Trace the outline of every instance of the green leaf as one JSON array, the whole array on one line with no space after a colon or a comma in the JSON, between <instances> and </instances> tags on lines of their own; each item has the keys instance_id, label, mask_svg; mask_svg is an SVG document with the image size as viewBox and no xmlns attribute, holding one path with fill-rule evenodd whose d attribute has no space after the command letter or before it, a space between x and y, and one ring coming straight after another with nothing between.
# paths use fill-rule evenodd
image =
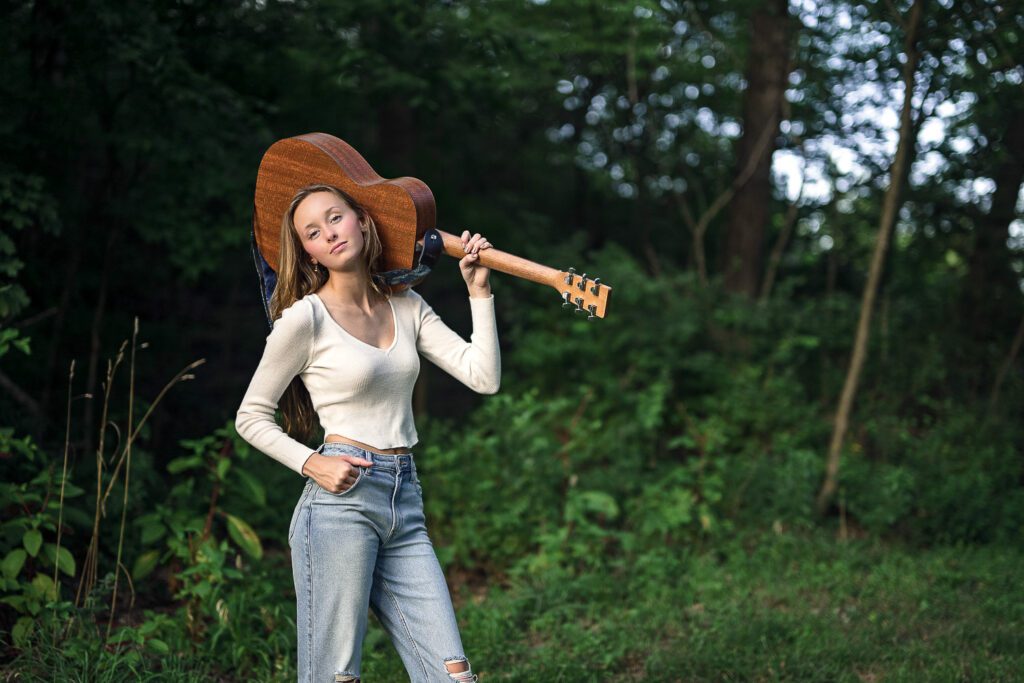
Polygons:
<instances>
[{"instance_id":1,"label":"green leaf","mask_svg":"<svg viewBox=\"0 0 1024 683\"><path fill-rule=\"evenodd\" d=\"M9 579L15 579L20 572L27 556L25 550L18 548L8 553L2 562L2 571L4 576Z\"/></svg>"},{"instance_id":2,"label":"green leaf","mask_svg":"<svg viewBox=\"0 0 1024 683\"><path fill-rule=\"evenodd\" d=\"M75 485L70 481L65 481L63 494L65 499L82 495L85 491L81 488ZM60 480L55 481L56 491L59 496L60 488ZM55 501L59 506L59 500Z\"/></svg>"},{"instance_id":3,"label":"green leaf","mask_svg":"<svg viewBox=\"0 0 1024 683\"><path fill-rule=\"evenodd\" d=\"M71 526L77 526L83 528L91 527L93 522L93 518L77 507L69 507L65 506L64 515L65 524Z\"/></svg>"},{"instance_id":4,"label":"green leaf","mask_svg":"<svg viewBox=\"0 0 1024 683\"><path fill-rule=\"evenodd\" d=\"M12 638L16 646L23 647L26 643L27 637L34 623L33 619L26 616L18 619L12 630Z\"/></svg>"},{"instance_id":5,"label":"green leaf","mask_svg":"<svg viewBox=\"0 0 1024 683\"><path fill-rule=\"evenodd\" d=\"M29 529L23 536L22 542L25 548L32 557L36 557L42 544L42 534L36 529Z\"/></svg>"},{"instance_id":6,"label":"green leaf","mask_svg":"<svg viewBox=\"0 0 1024 683\"><path fill-rule=\"evenodd\" d=\"M57 565L60 571L71 577L74 577L76 573L76 567L74 559L70 551L64 547L60 547L57 554Z\"/></svg>"},{"instance_id":7,"label":"green leaf","mask_svg":"<svg viewBox=\"0 0 1024 683\"><path fill-rule=\"evenodd\" d=\"M176 474L189 469L197 468L202 466L202 459L198 456L182 456L184 457L177 458L168 463L167 470L169 473Z\"/></svg>"},{"instance_id":8,"label":"green leaf","mask_svg":"<svg viewBox=\"0 0 1024 683\"><path fill-rule=\"evenodd\" d=\"M159 560L160 550L150 550L140 555L136 560L133 566L132 573L133 579L137 581L143 578L152 572L152 570L156 567Z\"/></svg>"},{"instance_id":9,"label":"green leaf","mask_svg":"<svg viewBox=\"0 0 1024 683\"><path fill-rule=\"evenodd\" d=\"M151 523L147 523L142 529L141 534L141 540L143 545L149 545L155 541L163 537L166 532L165 526L159 522L155 522Z\"/></svg>"},{"instance_id":10,"label":"green leaf","mask_svg":"<svg viewBox=\"0 0 1024 683\"><path fill-rule=\"evenodd\" d=\"M48 600L56 600L56 586L51 578L45 574L37 574L33 579L31 583L39 595Z\"/></svg>"},{"instance_id":11,"label":"green leaf","mask_svg":"<svg viewBox=\"0 0 1024 683\"><path fill-rule=\"evenodd\" d=\"M165 655L170 653L170 648L165 642L159 639L153 638L146 641L146 646L150 649L159 654L163 654Z\"/></svg>"},{"instance_id":12,"label":"green leaf","mask_svg":"<svg viewBox=\"0 0 1024 683\"><path fill-rule=\"evenodd\" d=\"M203 580L196 584L193 589L193 593L203 599L208 599L212 591L212 586L210 582L206 580Z\"/></svg>"},{"instance_id":13,"label":"green leaf","mask_svg":"<svg viewBox=\"0 0 1024 683\"><path fill-rule=\"evenodd\" d=\"M236 468L235 474L243 494L251 501L261 506L266 505L266 492L262 483L243 468Z\"/></svg>"},{"instance_id":14,"label":"green leaf","mask_svg":"<svg viewBox=\"0 0 1024 683\"><path fill-rule=\"evenodd\" d=\"M217 463L217 472L219 480L224 480L228 472L231 468L232 463L229 458L221 458Z\"/></svg>"},{"instance_id":15,"label":"green leaf","mask_svg":"<svg viewBox=\"0 0 1024 683\"><path fill-rule=\"evenodd\" d=\"M46 543L43 548L43 555L48 561L49 565L57 564L58 568L66 574L73 577L76 571L74 559L69 550L65 547L61 547L58 553L56 544Z\"/></svg>"},{"instance_id":16,"label":"green leaf","mask_svg":"<svg viewBox=\"0 0 1024 683\"><path fill-rule=\"evenodd\" d=\"M233 540L248 554L256 559L261 559L263 551L259 537L248 523L233 515L225 513L228 521L228 527L229 533Z\"/></svg>"},{"instance_id":17,"label":"green leaf","mask_svg":"<svg viewBox=\"0 0 1024 683\"><path fill-rule=\"evenodd\" d=\"M578 494L579 500L582 506L585 511L602 515L611 520L616 518L619 513L619 507L617 501L610 494L600 491L585 491Z\"/></svg>"},{"instance_id":18,"label":"green leaf","mask_svg":"<svg viewBox=\"0 0 1024 683\"><path fill-rule=\"evenodd\" d=\"M25 606L26 600L24 595L11 595L0 598L0 604L8 604L18 611L25 611Z\"/></svg>"},{"instance_id":19,"label":"green leaf","mask_svg":"<svg viewBox=\"0 0 1024 683\"><path fill-rule=\"evenodd\" d=\"M157 620L147 620L140 625L137 629L138 633L143 636L147 636L157 631L161 625Z\"/></svg>"},{"instance_id":20,"label":"green leaf","mask_svg":"<svg viewBox=\"0 0 1024 683\"><path fill-rule=\"evenodd\" d=\"M135 629L128 627L122 627L113 633L107 638L106 643L109 645L114 645L124 643L131 643L138 642L138 640Z\"/></svg>"},{"instance_id":21,"label":"green leaf","mask_svg":"<svg viewBox=\"0 0 1024 683\"><path fill-rule=\"evenodd\" d=\"M244 461L248 459L252 452L250 445L236 433L234 424L234 420L230 420L224 429L225 435L232 438L232 449L237 458Z\"/></svg>"}]
</instances>

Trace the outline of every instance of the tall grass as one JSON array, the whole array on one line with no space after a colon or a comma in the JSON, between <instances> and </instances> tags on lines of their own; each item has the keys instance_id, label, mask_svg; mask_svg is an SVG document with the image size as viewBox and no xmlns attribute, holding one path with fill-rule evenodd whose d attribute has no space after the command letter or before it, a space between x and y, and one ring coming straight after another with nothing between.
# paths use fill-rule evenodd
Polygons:
<instances>
[{"instance_id":1,"label":"tall grass","mask_svg":"<svg viewBox=\"0 0 1024 683\"><path fill-rule=\"evenodd\" d=\"M95 454L95 495L90 536L80 563L72 558L72 565L81 568L73 603L63 603L60 573L62 553L65 543L66 509L67 501L65 493L69 483L69 456L72 439L72 405L74 394L75 360L69 366L64 442L56 515L55 557L52 581L54 589L49 647L58 650L76 627L95 628L98 605L93 604L100 573L101 546L109 496L118 484L123 486L122 508L119 523L109 607L106 611L106 627L101 643L109 640L118 610L118 595L122 573L127 581L130 595L129 610L135 605L135 593L130 573L123 563L131 481L132 447L140 432L170 389L177 384L194 378L193 370L205 363L205 359L194 360L178 372L163 386L140 419L135 422L135 406L136 352L148 347L148 342L139 342L139 320L135 317L131 339L122 342L114 358L108 359L106 375L103 382L102 407ZM109 417L114 384L125 357L125 350L131 344L126 420L123 427ZM117 440L108 458L107 429L114 430ZM61 620L58 608L62 603L68 618ZM113 652L115 658L121 645L120 641ZM80 398L91 399L93 395L85 393ZM35 639L34 646L41 646L41 641ZM91 623L80 623L87 618Z\"/></svg>"}]
</instances>

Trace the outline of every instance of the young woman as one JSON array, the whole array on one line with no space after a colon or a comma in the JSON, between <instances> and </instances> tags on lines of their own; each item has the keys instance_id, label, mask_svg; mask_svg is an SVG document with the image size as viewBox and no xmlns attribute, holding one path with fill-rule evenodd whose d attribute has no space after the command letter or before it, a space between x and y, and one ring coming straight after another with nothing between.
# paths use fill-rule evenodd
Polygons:
<instances>
[{"instance_id":1,"label":"young woman","mask_svg":"<svg viewBox=\"0 0 1024 683\"><path fill-rule=\"evenodd\" d=\"M462 233L466 255L458 263L468 288L473 325L470 343L449 328L419 294L409 289L393 294L376 276L382 250L373 219L353 198L333 186L313 185L298 191L282 220L278 280L270 305L274 323L261 360L236 415L236 430L248 443L307 478L288 530L297 603L299 682L358 681L368 608L372 608L393 641L412 681L477 681L464 654L449 592L424 524L421 489L411 448L418 442L410 400L420 366L419 353L479 393L493 394L500 385L500 356L488 268L479 265L479 251L492 246L484 237ZM324 428L325 442L314 452L302 442L311 438L316 422ZM273 418L280 401L284 430Z\"/></svg>"}]
</instances>

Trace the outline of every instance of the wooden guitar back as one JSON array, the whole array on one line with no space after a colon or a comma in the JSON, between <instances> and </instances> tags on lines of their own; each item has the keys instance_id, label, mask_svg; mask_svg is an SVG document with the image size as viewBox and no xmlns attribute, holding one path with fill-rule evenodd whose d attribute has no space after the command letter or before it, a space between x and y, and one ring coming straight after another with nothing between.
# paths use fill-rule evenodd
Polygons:
<instances>
[{"instance_id":1,"label":"wooden guitar back","mask_svg":"<svg viewBox=\"0 0 1024 683\"><path fill-rule=\"evenodd\" d=\"M436 226L436 208L433 194L425 183L413 177L385 179L378 175L355 149L340 139L325 133L311 133L278 141L269 148L261 161L256 182L254 228L257 244L263 256L274 270L278 271L280 250L279 244L282 219L292 198L301 187L315 183L330 184L348 193L366 208L376 223L383 248L383 262L381 271L413 267L415 258L415 244L426 230Z\"/></svg>"}]
</instances>

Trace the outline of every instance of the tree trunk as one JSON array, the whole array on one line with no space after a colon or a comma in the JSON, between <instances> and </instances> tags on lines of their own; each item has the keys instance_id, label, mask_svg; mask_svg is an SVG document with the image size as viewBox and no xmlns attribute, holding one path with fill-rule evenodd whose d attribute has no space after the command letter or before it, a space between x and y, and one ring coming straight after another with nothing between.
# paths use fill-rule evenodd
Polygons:
<instances>
[{"instance_id":1,"label":"tree trunk","mask_svg":"<svg viewBox=\"0 0 1024 683\"><path fill-rule=\"evenodd\" d=\"M797 219L799 210L798 206L803 194L803 184L799 196L788 207L777 239L772 249L760 291L760 300L763 304L770 298L777 272Z\"/></svg>"},{"instance_id":2,"label":"tree trunk","mask_svg":"<svg viewBox=\"0 0 1024 683\"><path fill-rule=\"evenodd\" d=\"M771 195L770 173L789 70L789 53L790 21L787 0L765 0L764 5L754 13L751 20L751 43L746 70L747 85L743 105L743 133L737 147L736 168L742 169L753 163L754 171L748 181L738 188L730 206L723 266L725 287L729 291L755 297L761 284L760 269L765 227L768 220ZM758 144L763 137L769 144Z\"/></svg>"},{"instance_id":3,"label":"tree trunk","mask_svg":"<svg viewBox=\"0 0 1024 683\"><path fill-rule=\"evenodd\" d=\"M864 292L851 360L841 395L827 457L825 478L816 502L818 513L824 513L836 492L842 446L858 384L866 356L872 313L882 274L882 269L893 225L898 211L900 190L904 180L911 148L916 144L916 129L912 118L915 75L919 56L916 44L924 0L915 0L908 17L905 44L906 61L903 68L904 97L901 111L899 140L894 161L890 169L890 183L884 198L877 239Z\"/></svg>"},{"instance_id":4,"label":"tree trunk","mask_svg":"<svg viewBox=\"0 0 1024 683\"><path fill-rule=\"evenodd\" d=\"M640 248L646 259L650 273L655 277L661 277L663 267L651 234L651 222L648 216L647 206L649 199L645 181L647 166L645 153L645 140L648 136L646 125L639 138L633 140L627 144L627 154L632 164L636 186L636 197L631 206L631 226L634 233L639 235ZM625 73L628 100L633 112L640 100L639 87L637 76L636 60L638 29L635 24L629 27L629 35L627 42Z\"/></svg>"},{"instance_id":5,"label":"tree trunk","mask_svg":"<svg viewBox=\"0 0 1024 683\"><path fill-rule=\"evenodd\" d=\"M990 396L988 410L990 415L995 411L998 401L1001 388L1021 349L1024 339L1024 318L1022 318L1016 332L1009 351L997 374Z\"/></svg>"},{"instance_id":6,"label":"tree trunk","mask_svg":"<svg viewBox=\"0 0 1024 683\"><path fill-rule=\"evenodd\" d=\"M976 342L1001 343L1020 311L1021 298L1016 275L1011 268L1012 255L1007 245L1010 226L1017 216L1016 206L1021 186L1024 181L1024 128L1019 123L1024 117L1024 107L1017 107L1007 114L1005 131L992 131L993 144L989 154L995 158L990 174L996 184L989 212L978 216L974 224L974 241L973 250L968 258L968 271L965 290L961 298L961 317Z\"/></svg>"}]
</instances>

